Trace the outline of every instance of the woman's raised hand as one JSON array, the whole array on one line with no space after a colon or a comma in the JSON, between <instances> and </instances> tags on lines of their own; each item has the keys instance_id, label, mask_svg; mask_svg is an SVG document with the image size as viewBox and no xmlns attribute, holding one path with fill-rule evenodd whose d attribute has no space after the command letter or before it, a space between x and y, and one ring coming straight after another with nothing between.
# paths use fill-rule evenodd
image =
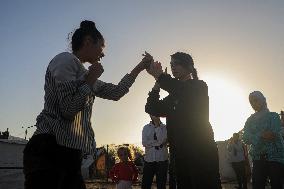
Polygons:
<instances>
[{"instance_id":1,"label":"woman's raised hand","mask_svg":"<svg viewBox=\"0 0 284 189\"><path fill-rule=\"evenodd\" d=\"M149 68L151 64L154 60L152 55L145 51L145 52L146 53L142 54L143 58L141 62L138 64L141 65L141 69L147 69Z\"/></svg>"},{"instance_id":2,"label":"woman's raised hand","mask_svg":"<svg viewBox=\"0 0 284 189\"><path fill-rule=\"evenodd\" d=\"M151 75L157 80L159 77L163 72L163 70L160 62L156 61L151 63L149 69L148 67L147 72Z\"/></svg>"}]
</instances>

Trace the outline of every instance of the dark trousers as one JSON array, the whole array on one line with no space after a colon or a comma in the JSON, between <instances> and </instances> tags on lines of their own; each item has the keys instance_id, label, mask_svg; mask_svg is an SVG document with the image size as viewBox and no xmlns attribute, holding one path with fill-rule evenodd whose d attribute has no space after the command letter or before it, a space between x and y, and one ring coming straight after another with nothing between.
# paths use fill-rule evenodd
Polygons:
<instances>
[{"instance_id":1,"label":"dark trousers","mask_svg":"<svg viewBox=\"0 0 284 189\"><path fill-rule=\"evenodd\" d=\"M281 168L282 165L280 163L276 162L272 162L264 160L256 160L254 161L253 162L253 168L252 177L253 185L253 189L265 189L265 186L267 178L268 177L270 178L271 188L272 189L282 189L281 176L282 173L283 175Z\"/></svg>"},{"instance_id":2,"label":"dark trousers","mask_svg":"<svg viewBox=\"0 0 284 189\"><path fill-rule=\"evenodd\" d=\"M238 184L240 189L247 189L247 181L245 167L245 161L240 161L242 162L232 162L232 166L235 172L237 178Z\"/></svg>"},{"instance_id":3,"label":"dark trousers","mask_svg":"<svg viewBox=\"0 0 284 189\"><path fill-rule=\"evenodd\" d=\"M197 166L192 163L188 164L189 159L184 159L180 158L182 159L176 159L175 163L176 165L176 173L177 185L177 189L221 189L221 185L220 176L219 172L218 165L216 162L204 162L204 164L207 164L207 169L205 166L201 166L198 162Z\"/></svg>"},{"instance_id":4,"label":"dark trousers","mask_svg":"<svg viewBox=\"0 0 284 189\"><path fill-rule=\"evenodd\" d=\"M26 146L24 150L24 165L25 185L25 189L86 189L84 181L81 174L81 151L73 149L64 147L57 145L56 140L54 136L45 134L40 135L36 135L32 137Z\"/></svg>"},{"instance_id":5,"label":"dark trousers","mask_svg":"<svg viewBox=\"0 0 284 189\"><path fill-rule=\"evenodd\" d=\"M170 148L170 155L169 170L169 189L176 189L177 187L176 177L175 166L174 156L173 151L172 153Z\"/></svg>"},{"instance_id":6,"label":"dark trousers","mask_svg":"<svg viewBox=\"0 0 284 189\"><path fill-rule=\"evenodd\" d=\"M214 144L204 145L200 145L196 152L190 151L189 153L187 150L181 151L175 151L174 156L175 169L176 173L177 189L221 189L221 183L219 171L219 162L218 151L217 147L214 142Z\"/></svg>"},{"instance_id":7,"label":"dark trousers","mask_svg":"<svg viewBox=\"0 0 284 189\"><path fill-rule=\"evenodd\" d=\"M166 189L167 174L168 166L168 161L163 161L159 162L145 162L144 164L142 182L142 189L151 189L151 188L153 181L154 175L156 175L156 179L157 189Z\"/></svg>"}]
</instances>

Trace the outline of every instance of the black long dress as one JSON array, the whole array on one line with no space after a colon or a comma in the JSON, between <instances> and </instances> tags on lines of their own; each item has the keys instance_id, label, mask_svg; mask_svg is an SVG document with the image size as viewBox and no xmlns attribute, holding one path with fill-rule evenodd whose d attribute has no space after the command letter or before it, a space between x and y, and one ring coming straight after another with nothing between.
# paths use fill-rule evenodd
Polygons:
<instances>
[{"instance_id":1,"label":"black long dress","mask_svg":"<svg viewBox=\"0 0 284 189\"><path fill-rule=\"evenodd\" d=\"M159 90L152 90L149 94L145 108L146 112L152 115L162 117L166 117L168 133L168 139L171 150L174 154L175 163L175 167L178 189L217 189L221 188L219 169L218 150L214 138L214 134L211 126L209 122L209 105L208 88L205 82L200 80L193 80L181 81L171 78L171 76L166 74L162 74L157 81L160 85L161 88L169 93L169 95L163 99L159 100Z\"/></svg>"}]
</instances>

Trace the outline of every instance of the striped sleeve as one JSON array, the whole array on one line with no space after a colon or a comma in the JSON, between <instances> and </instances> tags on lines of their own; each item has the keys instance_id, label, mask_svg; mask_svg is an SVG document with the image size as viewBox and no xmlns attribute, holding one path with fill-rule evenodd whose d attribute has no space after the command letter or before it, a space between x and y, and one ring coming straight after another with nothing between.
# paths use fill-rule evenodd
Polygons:
<instances>
[{"instance_id":1,"label":"striped sleeve","mask_svg":"<svg viewBox=\"0 0 284 189\"><path fill-rule=\"evenodd\" d=\"M87 103L88 95L90 95L92 92L90 88L87 84L82 81L67 81L69 82L64 82L58 83L57 87L59 100L59 106L63 117L67 119L73 120L75 117L75 115L79 112L84 109Z\"/></svg>"},{"instance_id":2,"label":"striped sleeve","mask_svg":"<svg viewBox=\"0 0 284 189\"><path fill-rule=\"evenodd\" d=\"M122 97L129 92L129 88L131 87L135 80L135 78L128 74L126 74L117 85L111 83L107 83L100 80L96 80L98 81L94 84L93 89L95 96L106 99L117 101Z\"/></svg>"},{"instance_id":3,"label":"striped sleeve","mask_svg":"<svg viewBox=\"0 0 284 189\"><path fill-rule=\"evenodd\" d=\"M92 94L92 91L88 84L84 81L77 79L77 74L81 71L80 65L81 63L77 61L72 56L66 55L62 55L56 58L50 63L49 68L53 77L55 78L56 87L59 104L60 111L63 117L70 120L74 119L76 114L85 108L87 102L88 96Z\"/></svg>"}]
</instances>

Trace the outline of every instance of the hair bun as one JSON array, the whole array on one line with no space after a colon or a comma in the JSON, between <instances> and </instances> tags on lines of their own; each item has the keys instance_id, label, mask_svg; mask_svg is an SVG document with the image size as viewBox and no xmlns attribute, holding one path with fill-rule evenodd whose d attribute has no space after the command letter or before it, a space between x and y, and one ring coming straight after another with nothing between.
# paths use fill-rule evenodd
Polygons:
<instances>
[{"instance_id":1,"label":"hair bun","mask_svg":"<svg viewBox=\"0 0 284 189\"><path fill-rule=\"evenodd\" d=\"M96 27L94 22L93 21L85 20L80 23L80 28L86 30L96 30Z\"/></svg>"}]
</instances>

